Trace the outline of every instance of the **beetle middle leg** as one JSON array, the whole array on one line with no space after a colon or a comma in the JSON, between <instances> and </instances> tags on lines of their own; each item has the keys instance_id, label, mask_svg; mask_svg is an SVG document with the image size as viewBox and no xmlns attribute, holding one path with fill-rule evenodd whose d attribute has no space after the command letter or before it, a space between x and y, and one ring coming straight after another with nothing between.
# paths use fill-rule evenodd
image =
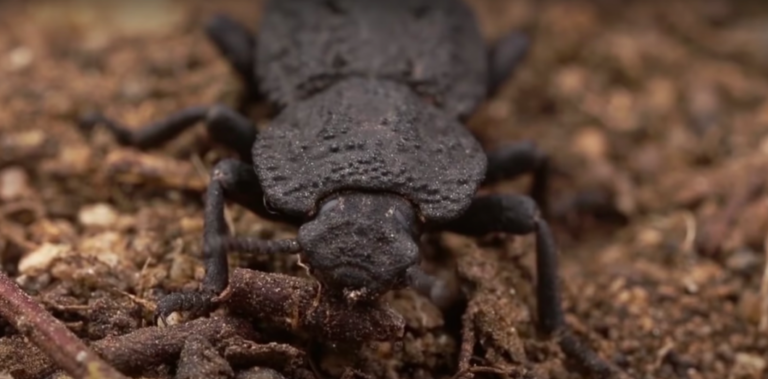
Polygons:
<instances>
[{"instance_id":1,"label":"beetle middle leg","mask_svg":"<svg viewBox=\"0 0 768 379\"><path fill-rule=\"evenodd\" d=\"M480 236L494 232L504 232L516 235L536 234L536 265L537 279L536 288L538 327L543 334L549 337L557 337L562 349L573 359L602 376L613 369L593 351L579 342L568 330L565 320L561 302L561 295L558 283L558 256L557 247L548 223L540 217L539 209L531 198L526 196L497 194L477 197L462 216L444 225L442 229L470 236Z\"/></svg>"},{"instance_id":2,"label":"beetle middle leg","mask_svg":"<svg viewBox=\"0 0 768 379\"><path fill-rule=\"evenodd\" d=\"M548 210L547 196L549 184L549 160L546 154L536 147L534 143L527 141L518 141L499 147L494 150L487 152L488 163L485 180L485 185L505 179L512 179L527 173L532 173L533 177L530 193L531 197L535 200L542 212L546 214Z\"/></svg>"},{"instance_id":3,"label":"beetle middle leg","mask_svg":"<svg viewBox=\"0 0 768 379\"><path fill-rule=\"evenodd\" d=\"M228 107L223 105L215 105L213 106L196 106L183 109L163 118L136 129L131 128L116 120L99 113L93 113L80 120L80 127L88 131L97 125L102 125L114 135L118 143L143 149L147 149L160 146L196 124L204 120L209 136L215 141L238 152L242 160L251 162L251 149L257 136L257 130L253 123L244 116Z\"/></svg>"},{"instance_id":4,"label":"beetle middle leg","mask_svg":"<svg viewBox=\"0 0 768 379\"><path fill-rule=\"evenodd\" d=\"M180 292L169 294L160 301L157 307L156 317L164 318L174 311L189 311L195 316L207 313L213 308L215 298L228 286L228 274L227 251L232 250L255 253L273 254L298 252L298 243L294 240L279 240L271 241L248 237L228 237L229 231L224 215L225 201L231 200L261 216L276 221L282 221L296 224L296 220L270 212L263 201L263 193L253 167L250 165L234 159L226 159L219 162L212 171L210 183L207 189L204 216L203 253L205 276L200 290L193 292Z\"/></svg>"}]
</instances>

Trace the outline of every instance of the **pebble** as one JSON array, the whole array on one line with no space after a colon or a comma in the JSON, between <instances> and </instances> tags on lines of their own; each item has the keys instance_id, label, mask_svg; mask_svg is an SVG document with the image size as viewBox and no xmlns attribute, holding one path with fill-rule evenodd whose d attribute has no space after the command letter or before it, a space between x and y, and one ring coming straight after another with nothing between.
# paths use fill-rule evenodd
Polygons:
<instances>
[{"instance_id":1,"label":"pebble","mask_svg":"<svg viewBox=\"0 0 768 379\"><path fill-rule=\"evenodd\" d=\"M187 234L202 233L204 229L204 222L203 218L199 217L183 217L180 221L180 226L183 233Z\"/></svg>"},{"instance_id":2,"label":"pebble","mask_svg":"<svg viewBox=\"0 0 768 379\"><path fill-rule=\"evenodd\" d=\"M24 256L19 262L18 269L23 274L33 276L40 274L48 270L54 260L71 252L71 246L67 244L60 244L44 243L37 249Z\"/></svg>"},{"instance_id":3,"label":"pebble","mask_svg":"<svg viewBox=\"0 0 768 379\"><path fill-rule=\"evenodd\" d=\"M105 203L98 203L82 207L78 215L78 220L83 226L90 227L108 227L114 225L118 218L118 214L113 207Z\"/></svg>"},{"instance_id":4,"label":"pebble","mask_svg":"<svg viewBox=\"0 0 768 379\"><path fill-rule=\"evenodd\" d=\"M90 147L85 145L75 144L77 145L63 146L56 157L43 161L40 167L41 171L49 174L61 176L82 175L87 173L94 161L92 157L92 151Z\"/></svg>"},{"instance_id":5,"label":"pebble","mask_svg":"<svg viewBox=\"0 0 768 379\"><path fill-rule=\"evenodd\" d=\"M750 270L760 265L761 259L756 252L748 249L739 249L728 256L725 263L727 268L733 271L744 273L746 273Z\"/></svg>"},{"instance_id":6,"label":"pebble","mask_svg":"<svg viewBox=\"0 0 768 379\"><path fill-rule=\"evenodd\" d=\"M666 78L653 78L647 82L642 101L647 111L659 116L663 114L668 114L674 112L679 100L679 91L674 82Z\"/></svg>"},{"instance_id":7,"label":"pebble","mask_svg":"<svg viewBox=\"0 0 768 379\"><path fill-rule=\"evenodd\" d=\"M189 280L195 276L196 260L186 254L174 254L171 266L168 271L168 275L169 279L175 282L183 282Z\"/></svg>"},{"instance_id":8,"label":"pebble","mask_svg":"<svg viewBox=\"0 0 768 379\"><path fill-rule=\"evenodd\" d=\"M4 202L9 202L19 199L28 195L31 191L29 184L29 178L25 170L20 167L13 166L15 167L9 167L0 171L0 199Z\"/></svg>"},{"instance_id":9,"label":"pebble","mask_svg":"<svg viewBox=\"0 0 768 379\"><path fill-rule=\"evenodd\" d=\"M588 83L588 72L581 67L575 66L572 66L561 69L553 76L552 91L568 98L576 98L582 95Z\"/></svg>"},{"instance_id":10,"label":"pebble","mask_svg":"<svg viewBox=\"0 0 768 379\"><path fill-rule=\"evenodd\" d=\"M8 67L12 72L19 71L27 67L32 63L34 59L34 54L28 47L20 46L10 51L7 58L8 60Z\"/></svg>"},{"instance_id":11,"label":"pebble","mask_svg":"<svg viewBox=\"0 0 768 379\"><path fill-rule=\"evenodd\" d=\"M129 261L128 256L130 253L126 247L127 245L126 237L119 232L111 231L105 231L95 235L81 238L77 246L78 253L83 256L89 256L94 257L105 264L110 267L116 267Z\"/></svg>"},{"instance_id":12,"label":"pebble","mask_svg":"<svg viewBox=\"0 0 768 379\"><path fill-rule=\"evenodd\" d=\"M608 153L609 147L607 139L604 133L599 129L595 127L586 127L578 131L575 137L574 144L574 148L577 153L590 160L595 161L604 160Z\"/></svg>"},{"instance_id":13,"label":"pebble","mask_svg":"<svg viewBox=\"0 0 768 379\"><path fill-rule=\"evenodd\" d=\"M5 132L0 139L0 163L10 161L21 161L35 157L41 154L47 138L43 130L35 129L17 132Z\"/></svg>"},{"instance_id":14,"label":"pebble","mask_svg":"<svg viewBox=\"0 0 768 379\"><path fill-rule=\"evenodd\" d=\"M757 355L741 352L735 354L735 364L733 370L733 374L738 373L748 375L755 375L752 377L760 377L765 370L766 366L766 362L765 359Z\"/></svg>"},{"instance_id":15,"label":"pebble","mask_svg":"<svg viewBox=\"0 0 768 379\"><path fill-rule=\"evenodd\" d=\"M621 88L612 90L607 98L607 102L603 104L599 112L607 127L619 132L628 132L636 130L639 126L637 118L637 102L633 93L626 89Z\"/></svg>"}]
</instances>

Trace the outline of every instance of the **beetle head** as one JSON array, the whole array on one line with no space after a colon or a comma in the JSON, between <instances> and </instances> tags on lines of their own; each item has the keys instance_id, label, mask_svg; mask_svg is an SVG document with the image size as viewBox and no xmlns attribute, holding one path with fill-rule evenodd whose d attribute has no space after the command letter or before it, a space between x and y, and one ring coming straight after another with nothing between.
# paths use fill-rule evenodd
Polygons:
<instances>
[{"instance_id":1,"label":"beetle head","mask_svg":"<svg viewBox=\"0 0 768 379\"><path fill-rule=\"evenodd\" d=\"M414 209L408 201L398 195L365 193L344 193L323 202L314 220L301 226L298 238L303 250L301 260L315 277L331 290L339 292L350 301L373 300L390 290L407 286L407 270L419 263L419 250L415 239L418 235Z\"/></svg>"}]
</instances>

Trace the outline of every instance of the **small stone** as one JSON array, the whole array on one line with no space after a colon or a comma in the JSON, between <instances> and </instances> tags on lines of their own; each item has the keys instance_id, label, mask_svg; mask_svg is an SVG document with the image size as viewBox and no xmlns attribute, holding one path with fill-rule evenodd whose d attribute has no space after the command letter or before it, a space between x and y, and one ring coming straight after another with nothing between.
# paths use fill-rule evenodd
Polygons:
<instances>
[{"instance_id":1,"label":"small stone","mask_svg":"<svg viewBox=\"0 0 768 379\"><path fill-rule=\"evenodd\" d=\"M642 228L638 233L636 238L639 245L645 248L653 248L658 246L663 243L664 237L662 233L658 229L650 228Z\"/></svg>"},{"instance_id":2,"label":"small stone","mask_svg":"<svg viewBox=\"0 0 768 379\"><path fill-rule=\"evenodd\" d=\"M95 235L82 238L77 245L77 250L80 255L94 257L103 263L110 267L115 267L119 264L129 262L128 256L130 251L127 248L127 239L120 233L112 231L106 231Z\"/></svg>"},{"instance_id":3,"label":"small stone","mask_svg":"<svg viewBox=\"0 0 768 379\"><path fill-rule=\"evenodd\" d=\"M4 202L8 202L19 199L28 195L31 191L29 184L29 178L26 172L21 167L8 167L0 172L0 200Z\"/></svg>"},{"instance_id":4,"label":"small stone","mask_svg":"<svg viewBox=\"0 0 768 379\"><path fill-rule=\"evenodd\" d=\"M724 273L722 267L717 264L709 262L703 262L690 270L683 278L683 282L689 291L692 288L698 289L718 282L723 277Z\"/></svg>"},{"instance_id":5,"label":"small stone","mask_svg":"<svg viewBox=\"0 0 768 379\"><path fill-rule=\"evenodd\" d=\"M71 246L67 244L59 244L45 243L37 249L24 256L19 262L18 268L21 273L27 275L34 276L44 272L48 269L56 258L61 257L71 252Z\"/></svg>"},{"instance_id":6,"label":"small stone","mask_svg":"<svg viewBox=\"0 0 768 379\"><path fill-rule=\"evenodd\" d=\"M761 377L766 367L766 363L765 359L757 355L746 353L736 353L735 358L735 363L732 374L736 377L741 376L738 374L745 375L757 378L757 377Z\"/></svg>"},{"instance_id":7,"label":"small stone","mask_svg":"<svg viewBox=\"0 0 768 379\"><path fill-rule=\"evenodd\" d=\"M175 282L183 282L195 277L195 270L198 262L193 258L186 254L180 253L175 255L174 253L172 262L168 272L169 279Z\"/></svg>"},{"instance_id":8,"label":"small stone","mask_svg":"<svg viewBox=\"0 0 768 379\"><path fill-rule=\"evenodd\" d=\"M576 135L574 141L574 150L585 158L595 161L598 160L602 160L606 158L609 148L607 139L604 134L600 129L593 127L588 127L580 130Z\"/></svg>"},{"instance_id":9,"label":"small stone","mask_svg":"<svg viewBox=\"0 0 768 379\"><path fill-rule=\"evenodd\" d=\"M740 249L729 255L725 263L727 268L733 271L746 273L760 264L761 260L756 252L746 249Z\"/></svg>"},{"instance_id":10,"label":"small stone","mask_svg":"<svg viewBox=\"0 0 768 379\"><path fill-rule=\"evenodd\" d=\"M126 80L125 84L121 88L120 92L123 99L129 102L136 102L144 99L148 97L152 89L149 83L141 79L132 79L130 80Z\"/></svg>"},{"instance_id":11,"label":"small stone","mask_svg":"<svg viewBox=\"0 0 768 379\"><path fill-rule=\"evenodd\" d=\"M63 146L60 150L56 157L44 160L39 167L42 172L59 176L82 175L86 173L90 169L93 162L91 149L88 146L78 145L72 146Z\"/></svg>"},{"instance_id":12,"label":"small stone","mask_svg":"<svg viewBox=\"0 0 768 379\"><path fill-rule=\"evenodd\" d=\"M167 327L180 324L184 321L182 315L178 312L173 312L163 319L162 317L158 318L157 322L157 326L162 327Z\"/></svg>"},{"instance_id":13,"label":"small stone","mask_svg":"<svg viewBox=\"0 0 768 379\"><path fill-rule=\"evenodd\" d=\"M657 115L672 112L678 104L679 98L678 89L674 83L674 82L665 78L654 78L649 80L644 93L644 99L643 101L646 109Z\"/></svg>"},{"instance_id":14,"label":"small stone","mask_svg":"<svg viewBox=\"0 0 768 379\"><path fill-rule=\"evenodd\" d=\"M639 126L636 113L637 106L635 96L629 90L623 89L616 89L609 94L607 101L603 106L601 111L603 118L606 122L606 126L617 131L626 132L633 131Z\"/></svg>"},{"instance_id":15,"label":"small stone","mask_svg":"<svg viewBox=\"0 0 768 379\"><path fill-rule=\"evenodd\" d=\"M99 203L83 207L78 214L78 220L83 226L90 227L108 227L115 224L118 218L118 215L115 209L106 203Z\"/></svg>"},{"instance_id":16,"label":"small stone","mask_svg":"<svg viewBox=\"0 0 768 379\"><path fill-rule=\"evenodd\" d=\"M28 47L20 46L10 51L8 55L8 66L11 71L18 71L23 69L27 67L32 63L34 59L34 54Z\"/></svg>"},{"instance_id":17,"label":"small stone","mask_svg":"<svg viewBox=\"0 0 768 379\"><path fill-rule=\"evenodd\" d=\"M180 220L180 224L182 232L186 234L202 233L204 227L204 223L202 217L184 217Z\"/></svg>"},{"instance_id":18,"label":"small stone","mask_svg":"<svg viewBox=\"0 0 768 379\"><path fill-rule=\"evenodd\" d=\"M588 79L588 73L583 68L576 66L570 66L559 70L553 77L553 90L559 94L570 98L574 98L583 94L584 90L587 85Z\"/></svg>"},{"instance_id":19,"label":"small stone","mask_svg":"<svg viewBox=\"0 0 768 379\"><path fill-rule=\"evenodd\" d=\"M40 219L26 229L31 241L55 243L75 243L78 238L78 234L74 226L69 221L62 219Z\"/></svg>"},{"instance_id":20,"label":"small stone","mask_svg":"<svg viewBox=\"0 0 768 379\"><path fill-rule=\"evenodd\" d=\"M0 165L14 164L17 162L23 162L41 158L46 154L45 146L47 141L47 138L43 131L38 129L27 130L15 132L7 131L0 132Z\"/></svg>"}]
</instances>

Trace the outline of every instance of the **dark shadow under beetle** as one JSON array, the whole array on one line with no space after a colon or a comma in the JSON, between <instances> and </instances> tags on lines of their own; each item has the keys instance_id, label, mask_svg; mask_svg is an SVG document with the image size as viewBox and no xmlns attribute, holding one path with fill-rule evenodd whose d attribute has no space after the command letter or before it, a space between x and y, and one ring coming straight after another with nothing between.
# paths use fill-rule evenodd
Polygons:
<instances>
[{"instance_id":1,"label":"dark shadow under beetle","mask_svg":"<svg viewBox=\"0 0 768 379\"><path fill-rule=\"evenodd\" d=\"M527 37L513 32L486 49L471 11L459 0L335 1L268 1L258 34L252 35L245 27L224 16L215 16L206 27L208 36L244 82L248 98L261 97L276 105L280 112L262 133L243 114L221 105L187 108L135 131L103 115L93 114L83 120L82 126L105 125L122 144L145 148L157 147L198 122L204 122L212 139L238 152L241 160L223 160L214 167L206 196L204 243L205 277L199 292L169 294L158 305L159 318L178 310L199 315L210 312L228 284L227 250L265 254L300 254L301 261L326 289L351 302L374 301L389 290L410 286L440 305L447 305L456 297L445 284L421 271L418 238L422 233L444 230L474 236L497 232L536 235L538 325L548 337L565 328L557 275L557 250L548 224L541 217L534 197L542 205L546 194L546 157L529 142L513 143L487 153L461 123L489 95L493 94L523 57L528 45ZM267 241L245 236L230 237L223 210L226 199L233 201L268 219L290 223L299 227L297 240ZM533 197L511 194L475 195L478 185L526 174L534 173Z\"/></svg>"}]
</instances>

